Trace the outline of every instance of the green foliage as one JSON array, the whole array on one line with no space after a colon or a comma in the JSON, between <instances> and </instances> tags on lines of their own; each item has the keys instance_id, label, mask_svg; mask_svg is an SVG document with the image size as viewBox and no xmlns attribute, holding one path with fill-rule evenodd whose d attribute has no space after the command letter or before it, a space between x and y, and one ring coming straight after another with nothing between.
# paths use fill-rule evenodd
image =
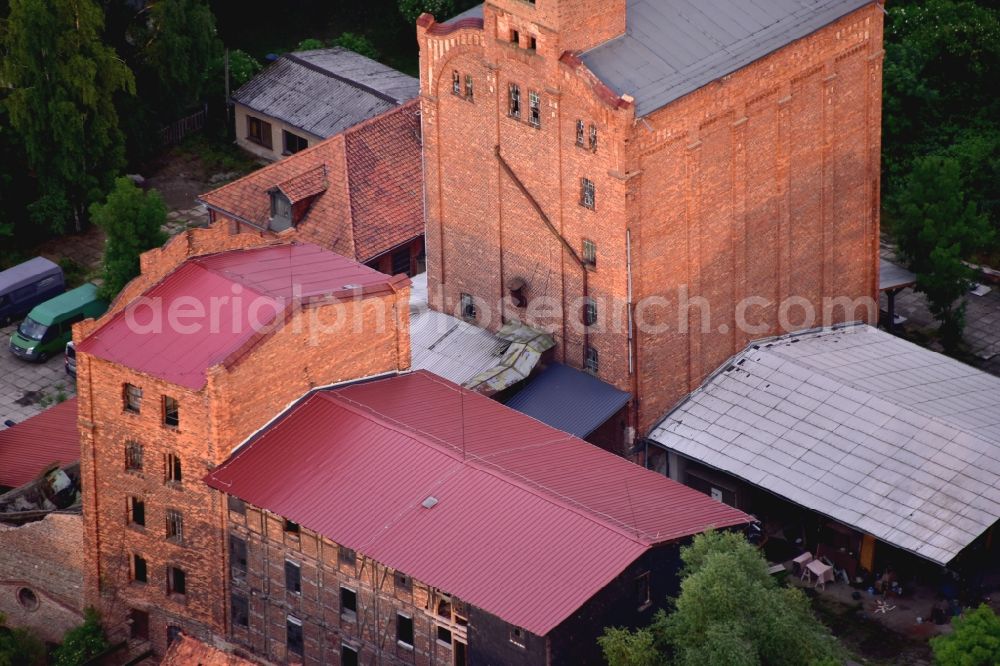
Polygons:
<instances>
[{"instance_id":1,"label":"green foliage","mask_svg":"<svg viewBox=\"0 0 1000 666\"><path fill-rule=\"evenodd\" d=\"M44 644L32 633L24 629L10 628L6 626L6 617L0 613L0 666L43 666L46 662L46 652Z\"/></svg>"},{"instance_id":2,"label":"green foliage","mask_svg":"<svg viewBox=\"0 0 1000 666\"><path fill-rule=\"evenodd\" d=\"M316 50L324 48L324 44L321 40L314 38L308 38L299 42L294 51Z\"/></svg>"},{"instance_id":3,"label":"green foliage","mask_svg":"<svg viewBox=\"0 0 1000 666\"><path fill-rule=\"evenodd\" d=\"M349 32L344 32L338 37L330 42L332 46L339 46L350 50L377 61L380 57L380 53L374 46L365 36L356 34Z\"/></svg>"},{"instance_id":4,"label":"green foliage","mask_svg":"<svg viewBox=\"0 0 1000 666\"><path fill-rule=\"evenodd\" d=\"M994 79L1000 67L1000 11L995 4L970 0L922 0L918 2L889 3L886 30L886 54L884 70L884 102L883 163L887 201L891 215L896 213L892 206L917 158L932 155L945 155L958 159L968 188L968 195L990 218L996 228L1000 229L1000 149L1000 96L996 95Z\"/></svg>"},{"instance_id":5,"label":"green foliage","mask_svg":"<svg viewBox=\"0 0 1000 666\"><path fill-rule=\"evenodd\" d=\"M103 283L100 296L111 301L129 281L140 273L139 256L142 252L163 244L167 237L161 229L166 220L166 208L159 194L154 191L144 193L129 178L118 178L113 189L104 203L94 204L91 209L92 218L105 232L107 236L103 262Z\"/></svg>"},{"instance_id":6,"label":"green foliage","mask_svg":"<svg viewBox=\"0 0 1000 666\"><path fill-rule=\"evenodd\" d=\"M57 666L78 666L108 648L109 644L101 627L99 614L93 607L85 610L85 620L83 624L68 631L65 635L62 644L53 652L52 665Z\"/></svg>"},{"instance_id":7,"label":"green foliage","mask_svg":"<svg viewBox=\"0 0 1000 666\"><path fill-rule=\"evenodd\" d=\"M152 32L145 55L147 63L156 76L158 85L156 89L160 111L170 119L192 109L203 100L206 89L206 74L222 52L222 45L217 36L214 15L205 0L160 0L151 5L148 24Z\"/></svg>"},{"instance_id":8,"label":"green foliage","mask_svg":"<svg viewBox=\"0 0 1000 666\"><path fill-rule=\"evenodd\" d=\"M22 139L28 163L37 176L40 191L46 193L45 200L32 210L32 216L58 231L65 230L72 220L79 230L86 219L87 206L108 191L124 160L124 144L114 103L114 95L122 91L134 94L134 79L130 70L101 39L103 16L100 6L91 0L10 0L10 11L3 37L4 55L0 77L11 89L5 101L11 125Z\"/></svg>"},{"instance_id":9,"label":"green foliage","mask_svg":"<svg viewBox=\"0 0 1000 666\"><path fill-rule=\"evenodd\" d=\"M254 77L262 68L261 63L245 51L237 49L229 51L229 71L231 90L235 90ZM221 55L216 61L212 69L218 75L218 80L222 81L224 69L223 59Z\"/></svg>"},{"instance_id":10,"label":"green foliage","mask_svg":"<svg viewBox=\"0 0 1000 666\"><path fill-rule=\"evenodd\" d=\"M983 604L973 611L968 612L953 622L954 631L950 634L941 635L931 639L930 643L934 654L935 662L941 666L989 666L1000 664L1000 618L988 605Z\"/></svg>"},{"instance_id":11,"label":"green foliage","mask_svg":"<svg viewBox=\"0 0 1000 666\"><path fill-rule=\"evenodd\" d=\"M940 323L942 342L949 351L955 350L960 342L964 323L965 295L976 273L962 262L974 251L992 242L993 233L985 216L977 212L975 203L968 200L963 185L960 166L957 160L939 157L918 158L897 200L898 213L892 230L900 253L910 269L917 274L917 290L926 294L931 312Z\"/></svg>"},{"instance_id":12,"label":"green foliage","mask_svg":"<svg viewBox=\"0 0 1000 666\"><path fill-rule=\"evenodd\" d=\"M599 641L611 666L641 666L664 663L695 666L836 664L842 662L843 650L812 613L807 599L800 590L780 587L768 573L766 561L739 533L709 532L695 537L691 545L680 550L683 562L681 591L672 614L659 613L649 627L635 632L608 629Z\"/></svg>"},{"instance_id":13,"label":"green foliage","mask_svg":"<svg viewBox=\"0 0 1000 666\"><path fill-rule=\"evenodd\" d=\"M437 20L445 20L451 17L455 13L453 0L398 0L398 7L400 12L408 24L414 24L416 20L422 13L426 12L432 14Z\"/></svg>"}]
</instances>

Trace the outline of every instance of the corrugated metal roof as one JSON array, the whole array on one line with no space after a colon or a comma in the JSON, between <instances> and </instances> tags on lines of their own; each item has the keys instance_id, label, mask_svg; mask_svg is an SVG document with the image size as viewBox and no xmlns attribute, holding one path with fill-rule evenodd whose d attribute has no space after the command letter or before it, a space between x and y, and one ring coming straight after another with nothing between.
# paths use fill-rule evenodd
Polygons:
<instances>
[{"instance_id":1,"label":"corrugated metal roof","mask_svg":"<svg viewBox=\"0 0 1000 666\"><path fill-rule=\"evenodd\" d=\"M78 350L193 389L200 389L206 382L206 369L225 361L260 334L268 334L275 329L271 324L276 314L292 304L293 299L328 295L347 298L388 289L409 280L396 280L337 254L309 244L285 244L245 250L235 250L188 260L163 280L127 306L83 341ZM201 314L182 316L171 326L169 314L174 309L187 313L200 310Z\"/></svg>"},{"instance_id":2,"label":"corrugated metal roof","mask_svg":"<svg viewBox=\"0 0 1000 666\"><path fill-rule=\"evenodd\" d=\"M714 526L719 528L750 522L749 516L428 372L416 373L313 393L205 478L209 485L267 509L541 636L550 632L652 545L682 538ZM431 509L422 506L428 496L438 499Z\"/></svg>"},{"instance_id":3,"label":"corrugated metal roof","mask_svg":"<svg viewBox=\"0 0 1000 666\"><path fill-rule=\"evenodd\" d=\"M582 438L587 436L628 403L631 395L602 381L590 374L558 363L553 363L532 380L506 404L512 408L556 428Z\"/></svg>"},{"instance_id":4,"label":"corrugated metal roof","mask_svg":"<svg viewBox=\"0 0 1000 666\"><path fill-rule=\"evenodd\" d=\"M284 55L232 94L234 101L319 137L327 138L416 97L419 92L419 80L349 50L338 48L302 51Z\"/></svg>"},{"instance_id":5,"label":"corrugated metal roof","mask_svg":"<svg viewBox=\"0 0 1000 666\"><path fill-rule=\"evenodd\" d=\"M53 463L64 465L80 460L80 443L77 425L77 399L73 397L9 428L0 430L0 486L17 487L35 479L47 466Z\"/></svg>"},{"instance_id":6,"label":"corrugated metal roof","mask_svg":"<svg viewBox=\"0 0 1000 666\"><path fill-rule=\"evenodd\" d=\"M868 326L856 325L786 336L753 345L721 369L655 428L650 438L667 447L937 563L946 564L1000 518L1000 378Z\"/></svg>"},{"instance_id":7,"label":"corrugated metal roof","mask_svg":"<svg viewBox=\"0 0 1000 666\"><path fill-rule=\"evenodd\" d=\"M860 8L870 4L873 0L777 0L734 2L730 0L626 0L626 34L583 53L583 60L589 69L618 94L628 94L635 98L637 116L644 116L693 91L799 39Z\"/></svg>"},{"instance_id":8,"label":"corrugated metal roof","mask_svg":"<svg viewBox=\"0 0 1000 666\"><path fill-rule=\"evenodd\" d=\"M879 287L880 291L895 289L912 286L916 283L916 275L908 270L896 264L890 262L884 259L880 259Z\"/></svg>"},{"instance_id":9,"label":"corrugated metal roof","mask_svg":"<svg viewBox=\"0 0 1000 666\"><path fill-rule=\"evenodd\" d=\"M490 332L470 324L456 317L429 309L427 293L427 273L422 273L412 278L410 309L411 365L414 370L424 369L458 384L464 384L473 377L496 366L509 346L509 341L499 339Z\"/></svg>"}]
</instances>

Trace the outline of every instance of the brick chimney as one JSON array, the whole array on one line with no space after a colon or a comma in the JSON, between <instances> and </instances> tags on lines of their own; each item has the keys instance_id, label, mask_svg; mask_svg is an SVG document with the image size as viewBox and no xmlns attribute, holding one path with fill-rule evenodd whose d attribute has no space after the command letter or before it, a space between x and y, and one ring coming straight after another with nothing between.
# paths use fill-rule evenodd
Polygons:
<instances>
[{"instance_id":1,"label":"brick chimney","mask_svg":"<svg viewBox=\"0 0 1000 666\"><path fill-rule=\"evenodd\" d=\"M492 24L498 32L496 38L503 41L510 40L510 30L516 30L522 34L535 34L543 37L557 57L566 51L585 51L625 33L626 23L626 0L493 0L485 4L485 29L489 31ZM495 23L489 19L491 15L496 17Z\"/></svg>"}]
</instances>

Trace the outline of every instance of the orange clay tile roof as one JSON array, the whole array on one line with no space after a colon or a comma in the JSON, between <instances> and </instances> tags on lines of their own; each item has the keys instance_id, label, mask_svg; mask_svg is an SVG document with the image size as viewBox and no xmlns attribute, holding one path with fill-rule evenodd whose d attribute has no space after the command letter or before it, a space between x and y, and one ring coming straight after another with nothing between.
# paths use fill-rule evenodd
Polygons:
<instances>
[{"instance_id":1,"label":"orange clay tile roof","mask_svg":"<svg viewBox=\"0 0 1000 666\"><path fill-rule=\"evenodd\" d=\"M161 666L256 666L253 662L222 651L194 638L180 634L169 647L161 662Z\"/></svg>"},{"instance_id":2,"label":"orange clay tile roof","mask_svg":"<svg viewBox=\"0 0 1000 666\"><path fill-rule=\"evenodd\" d=\"M200 201L223 216L263 229L267 229L270 213L270 189L278 187L294 202L318 193L302 220L296 225L293 237L348 255L361 262L366 262L421 235L423 231L422 175L419 107L417 99L363 122L343 132L201 196ZM326 168L320 178L320 167Z\"/></svg>"},{"instance_id":3,"label":"orange clay tile roof","mask_svg":"<svg viewBox=\"0 0 1000 666\"><path fill-rule=\"evenodd\" d=\"M328 185L326 164L321 164L276 185L278 189L289 199L290 203L294 204L324 192Z\"/></svg>"}]
</instances>

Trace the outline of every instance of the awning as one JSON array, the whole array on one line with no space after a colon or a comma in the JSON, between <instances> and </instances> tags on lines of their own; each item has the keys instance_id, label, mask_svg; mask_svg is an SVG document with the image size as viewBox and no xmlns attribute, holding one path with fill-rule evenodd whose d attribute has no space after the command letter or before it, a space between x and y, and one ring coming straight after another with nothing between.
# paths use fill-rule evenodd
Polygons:
<instances>
[{"instance_id":1,"label":"awning","mask_svg":"<svg viewBox=\"0 0 1000 666\"><path fill-rule=\"evenodd\" d=\"M545 351L554 347L555 343L551 335L531 328L522 324L514 322L504 326L496 335L498 339L509 341L510 345L498 365L478 374L465 383L464 387L489 396L500 392L527 378Z\"/></svg>"},{"instance_id":2,"label":"awning","mask_svg":"<svg viewBox=\"0 0 1000 666\"><path fill-rule=\"evenodd\" d=\"M554 427L582 438L588 436L627 404L631 397L629 393L618 389L585 372L557 363L552 363L508 402L507 406Z\"/></svg>"},{"instance_id":3,"label":"awning","mask_svg":"<svg viewBox=\"0 0 1000 666\"><path fill-rule=\"evenodd\" d=\"M894 290L912 286L916 284L916 275L902 267L883 259L880 262L879 285L879 290L882 291Z\"/></svg>"}]
</instances>

